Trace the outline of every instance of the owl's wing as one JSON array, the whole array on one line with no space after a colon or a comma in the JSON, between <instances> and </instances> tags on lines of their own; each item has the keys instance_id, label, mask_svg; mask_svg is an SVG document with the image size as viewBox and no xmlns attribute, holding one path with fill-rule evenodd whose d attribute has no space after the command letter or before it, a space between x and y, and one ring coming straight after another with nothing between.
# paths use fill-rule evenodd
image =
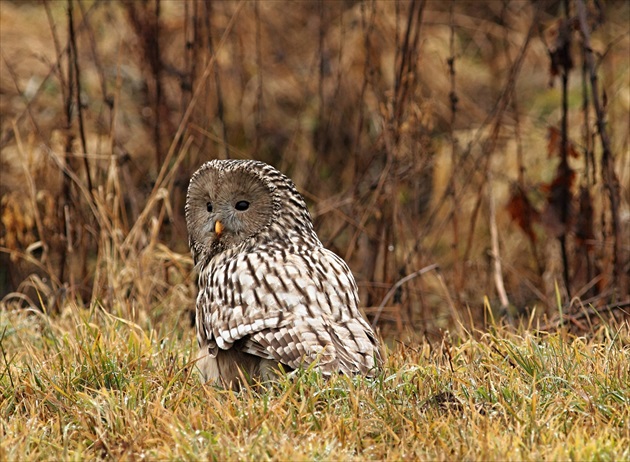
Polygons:
<instances>
[{"instance_id":1,"label":"owl's wing","mask_svg":"<svg viewBox=\"0 0 630 462\"><path fill-rule=\"evenodd\" d=\"M292 368L296 368L316 362L321 370L326 373L341 372L348 374L356 373L369 374L377 365L375 361L380 359L374 338L354 321L333 325L311 318L295 319L296 323L260 331L251 335L244 344L244 351L254 354L263 351L267 354L258 354L259 356L275 360Z\"/></svg>"},{"instance_id":2,"label":"owl's wing","mask_svg":"<svg viewBox=\"0 0 630 462\"><path fill-rule=\"evenodd\" d=\"M236 341L242 350L261 357L275 360L292 368L307 365L315 361L324 372L367 373L376 366L380 358L374 333L359 311L356 285L353 276L345 263L333 253L322 247L309 250L308 254L298 254L277 250L240 255L229 263L214 271L208 283L209 294L203 310L203 328L210 348L229 349Z\"/></svg>"}]
</instances>

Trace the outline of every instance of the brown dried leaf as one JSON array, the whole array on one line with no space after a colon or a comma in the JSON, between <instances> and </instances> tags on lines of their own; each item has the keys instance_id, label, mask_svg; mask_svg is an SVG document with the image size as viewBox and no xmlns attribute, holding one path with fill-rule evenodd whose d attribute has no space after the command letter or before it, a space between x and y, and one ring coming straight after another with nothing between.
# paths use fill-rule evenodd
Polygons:
<instances>
[{"instance_id":1,"label":"brown dried leaf","mask_svg":"<svg viewBox=\"0 0 630 462\"><path fill-rule=\"evenodd\" d=\"M592 248L595 237L594 233L593 218L593 205L591 195L589 190L586 186L581 186L579 194L579 211L576 220L575 234L576 242L581 246L585 247L589 250Z\"/></svg>"},{"instance_id":2,"label":"brown dried leaf","mask_svg":"<svg viewBox=\"0 0 630 462\"><path fill-rule=\"evenodd\" d=\"M562 158L562 153L561 149L562 145L562 140L561 133L559 129L555 127L549 127L547 136L548 140L547 149L548 153L548 157L552 157L555 155ZM579 153L572 142L568 139L567 155L572 158L579 158Z\"/></svg>"},{"instance_id":3,"label":"brown dried leaf","mask_svg":"<svg viewBox=\"0 0 630 462\"><path fill-rule=\"evenodd\" d=\"M528 237L531 241L536 242L536 236L533 229L533 223L540 221L540 214L532 205L524 191L520 188L516 187L513 190L510 198L506 206L507 210L511 217Z\"/></svg>"},{"instance_id":4,"label":"brown dried leaf","mask_svg":"<svg viewBox=\"0 0 630 462\"><path fill-rule=\"evenodd\" d=\"M560 130L555 127L549 127L548 132L547 139L548 137L548 142L547 147L548 157L552 157L554 154L559 156L560 141L561 139L560 134Z\"/></svg>"},{"instance_id":5,"label":"brown dried leaf","mask_svg":"<svg viewBox=\"0 0 630 462\"><path fill-rule=\"evenodd\" d=\"M556 176L550 184L541 186L542 191L547 192L547 204L541 217L542 223L551 235L558 237L566 233L572 217L572 212L571 208L572 198L571 188L575 179L575 173L566 163L561 163L558 168Z\"/></svg>"}]
</instances>

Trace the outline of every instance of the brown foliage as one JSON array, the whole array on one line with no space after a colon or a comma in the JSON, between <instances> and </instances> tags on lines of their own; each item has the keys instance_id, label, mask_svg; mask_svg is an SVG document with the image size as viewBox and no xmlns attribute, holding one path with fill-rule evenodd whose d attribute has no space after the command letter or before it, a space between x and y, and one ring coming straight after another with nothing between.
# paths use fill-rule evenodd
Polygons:
<instances>
[{"instance_id":1,"label":"brown foliage","mask_svg":"<svg viewBox=\"0 0 630 462\"><path fill-rule=\"evenodd\" d=\"M515 187L506 206L512 220L516 222L521 229L528 237L531 241L536 242L536 235L534 231L534 224L540 221L540 216L537 210L532 205L524 191L522 189Z\"/></svg>"},{"instance_id":2,"label":"brown foliage","mask_svg":"<svg viewBox=\"0 0 630 462\"><path fill-rule=\"evenodd\" d=\"M401 285L382 310L384 329L393 321L417 331L435 332L454 323L450 300L475 323L484 321L483 296L494 297L496 280L504 277L511 301L521 313L540 303L553 312L554 282L564 271L556 266L554 235L565 239L567 285L581 288L597 276L608 284L597 293L613 299L625 279L630 250L622 245L630 227L619 212L627 209L628 176L624 174L628 137L623 95L628 69L627 5L604 18L596 2L588 4L586 25L574 11L581 0L571 1L567 14L535 2L343 2L86 2L76 0L64 2L3 2L0 158L2 206L1 254L0 295L35 286L29 295L38 300L33 276L43 281L52 297L73 296L87 302L130 296L147 312L172 296L180 302L192 289L182 210L188 178L201 162L216 157L252 157L271 163L292 177L309 202L323 242L347 259L357 277L366 311L374 313L396 282L437 261L447 284L430 273ZM581 109L568 104L570 87L566 87L566 105L549 96L543 69L549 65L551 78L565 74L575 79L591 51L599 52L597 72L606 77L598 88L583 74L583 86L609 98L604 105L589 97ZM493 258L509 262L506 275L490 278L487 236L491 221L498 226L501 248L493 248ZM591 250L590 269L584 274L569 251L584 246ZM487 189L508 207L490 219L485 205ZM595 126L604 143L583 156L579 133L594 139ZM511 218L527 238L526 247L506 224ZM576 196L575 184L588 188ZM604 109L611 117L604 125Z\"/></svg>"}]
</instances>

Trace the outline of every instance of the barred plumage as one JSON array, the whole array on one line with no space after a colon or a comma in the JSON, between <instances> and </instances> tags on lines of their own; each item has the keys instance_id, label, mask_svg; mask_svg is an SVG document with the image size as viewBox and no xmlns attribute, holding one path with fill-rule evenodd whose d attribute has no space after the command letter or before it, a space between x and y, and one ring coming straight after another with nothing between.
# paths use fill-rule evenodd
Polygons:
<instances>
[{"instance_id":1,"label":"barred plumage","mask_svg":"<svg viewBox=\"0 0 630 462\"><path fill-rule=\"evenodd\" d=\"M380 363L378 342L371 328L359 312L357 289L353 275L343 260L322 246L314 230L306 204L290 179L269 165L251 160L214 160L204 164L191 178L185 209L190 248L199 274L196 314L197 337L200 348L198 366L205 380L238 389L241 377L265 380L271 379L280 365L289 370L314 363L325 375L335 372L370 375Z\"/></svg>"}]
</instances>

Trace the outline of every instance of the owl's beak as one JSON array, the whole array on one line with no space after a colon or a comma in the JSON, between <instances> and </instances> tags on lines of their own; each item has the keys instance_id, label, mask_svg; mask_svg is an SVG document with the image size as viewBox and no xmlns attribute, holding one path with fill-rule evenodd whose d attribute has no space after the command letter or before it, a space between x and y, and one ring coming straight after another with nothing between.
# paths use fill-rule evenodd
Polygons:
<instances>
[{"instance_id":1,"label":"owl's beak","mask_svg":"<svg viewBox=\"0 0 630 462\"><path fill-rule=\"evenodd\" d=\"M215 232L218 238L219 237L220 237L224 229L224 227L222 223L221 222L217 220L215 223Z\"/></svg>"}]
</instances>

